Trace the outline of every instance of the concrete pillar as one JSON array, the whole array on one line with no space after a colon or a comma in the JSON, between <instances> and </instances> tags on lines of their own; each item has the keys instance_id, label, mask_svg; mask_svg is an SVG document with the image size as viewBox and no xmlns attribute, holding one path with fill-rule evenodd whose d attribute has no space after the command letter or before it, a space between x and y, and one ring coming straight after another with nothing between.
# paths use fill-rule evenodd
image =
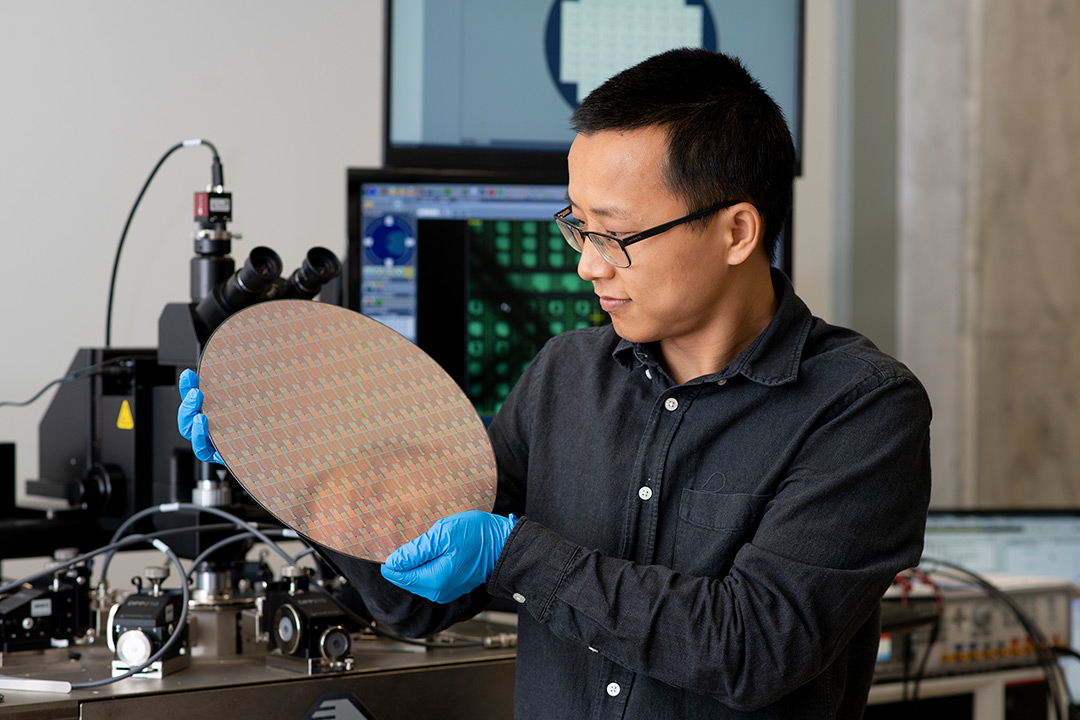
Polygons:
<instances>
[{"instance_id":1,"label":"concrete pillar","mask_svg":"<svg viewBox=\"0 0 1080 720\"><path fill-rule=\"evenodd\" d=\"M1080 3L1062 0L902 0L900 12L901 47L899 147L900 217L898 268L898 353L927 384L933 403L934 505L997 507L1075 506L1080 500L1080 284L1080 88Z\"/></svg>"}]
</instances>

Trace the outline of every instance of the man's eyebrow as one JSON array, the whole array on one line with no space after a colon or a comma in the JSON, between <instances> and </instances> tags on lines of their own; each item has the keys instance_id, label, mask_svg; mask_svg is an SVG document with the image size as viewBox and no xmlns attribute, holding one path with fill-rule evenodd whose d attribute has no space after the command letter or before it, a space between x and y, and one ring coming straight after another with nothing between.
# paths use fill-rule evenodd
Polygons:
<instances>
[{"instance_id":1,"label":"man's eyebrow","mask_svg":"<svg viewBox=\"0 0 1080 720\"><path fill-rule=\"evenodd\" d=\"M594 208L588 208L590 214L605 218L628 219L631 213L626 209L617 207L606 207L603 206ZM572 207L577 207L568 192L565 197L568 204Z\"/></svg>"}]
</instances>

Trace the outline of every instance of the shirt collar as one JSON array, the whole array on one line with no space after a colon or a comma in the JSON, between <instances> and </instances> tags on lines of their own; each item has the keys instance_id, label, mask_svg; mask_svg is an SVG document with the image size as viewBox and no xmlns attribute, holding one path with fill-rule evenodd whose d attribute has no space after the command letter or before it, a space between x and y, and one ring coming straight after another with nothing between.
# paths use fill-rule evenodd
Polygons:
<instances>
[{"instance_id":1,"label":"shirt collar","mask_svg":"<svg viewBox=\"0 0 1080 720\"><path fill-rule=\"evenodd\" d=\"M803 350L813 319L809 309L796 294L787 275L772 267L771 272L774 289L779 299L777 311L765 330L726 367L718 373L692 380L691 384L728 378L740 374L757 383L770 386L785 384L796 379ZM658 360L652 344L636 344L620 338L613 352L613 358L625 367L631 368L643 365L658 369Z\"/></svg>"}]
</instances>

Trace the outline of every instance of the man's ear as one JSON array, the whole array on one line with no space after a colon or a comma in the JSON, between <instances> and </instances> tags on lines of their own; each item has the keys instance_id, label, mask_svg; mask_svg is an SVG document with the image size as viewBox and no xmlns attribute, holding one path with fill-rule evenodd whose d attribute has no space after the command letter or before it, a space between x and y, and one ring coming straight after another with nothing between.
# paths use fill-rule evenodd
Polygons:
<instances>
[{"instance_id":1,"label":"man's ear","mask_svg":"<svg viewBox=\"0 0 1080 720\"><path fill-rule=\"evenodd\" d=\"M750 203L744 202L732 206L726 213L726 224L728 247L727 261L729 265L740 265L753 255L754 250L758 248L764 228L764 222L756 207Z\"/></svg>"}]
</instances>

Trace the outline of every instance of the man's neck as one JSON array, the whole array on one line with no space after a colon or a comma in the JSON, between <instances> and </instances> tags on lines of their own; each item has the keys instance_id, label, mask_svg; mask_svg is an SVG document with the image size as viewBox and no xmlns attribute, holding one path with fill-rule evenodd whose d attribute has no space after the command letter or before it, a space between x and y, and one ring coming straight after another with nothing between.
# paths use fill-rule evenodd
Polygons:
<instances>
[{"instance_id":1,"label":"man's neck","mask_svg":"<svg viewBox=\"0 0 1080 720\"><path fill-rule=\"evenodd\" d=\"M678 385L695 378L719 372L731 362L765 330L775 315L779 302L770 280L766 285L760 284L754 293L736 293L731 312L727 312L711 326L692 336L660 340L659 347L662 362L667 372Z\"/></svg>"}]
</instances>

